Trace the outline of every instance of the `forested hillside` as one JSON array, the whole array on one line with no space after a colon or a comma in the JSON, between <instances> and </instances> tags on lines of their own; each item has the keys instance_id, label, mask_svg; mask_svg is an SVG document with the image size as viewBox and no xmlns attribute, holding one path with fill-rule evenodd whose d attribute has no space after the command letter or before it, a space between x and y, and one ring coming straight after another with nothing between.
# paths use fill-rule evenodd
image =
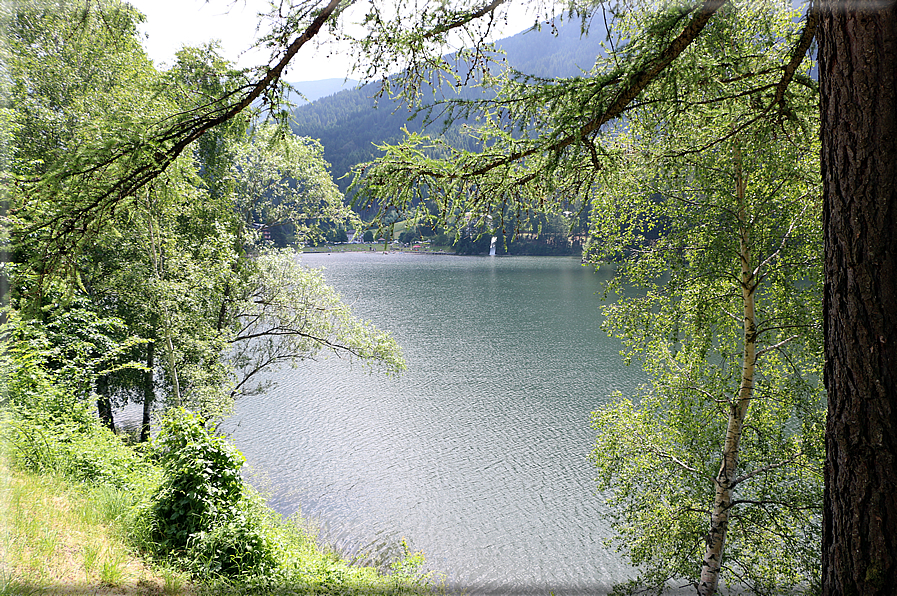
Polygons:
<instances>
[{"instance_id":1,"label":"forested hillside","mask_svg":"<svg viewBox=\"0 0 897 596\"><path fill-rule=\"evenodd\" d=\"M356 89L345 90L296 108L294 114L293 131L299 135L319 139L324 147L324 157L331 165L334 178L341 191L346 192L351 181L347 174L355 164L370 160L378 154L375 144L397 141L402 135L403 126L412 132L424 131L425 114L412 112L402 103L376 97L380 84L370 84ZM506 54L507 61L516 70L530 75L547 78L575 76L583 70L589 70L601 50L601 36L594 29L591 37L581 38L579 22L570 22L553 29L547 27L539 31L529 31L501 40L497 44ZM457 146L467 142L456 125L443 133ZM480 96L488 90L470 85L464 88L463 96L469 98ZM444 125L438 117L426 129L430 134L440 134ZM460 97L446 85L436 91L435 97Z\"/></svg>"}]
</instances>

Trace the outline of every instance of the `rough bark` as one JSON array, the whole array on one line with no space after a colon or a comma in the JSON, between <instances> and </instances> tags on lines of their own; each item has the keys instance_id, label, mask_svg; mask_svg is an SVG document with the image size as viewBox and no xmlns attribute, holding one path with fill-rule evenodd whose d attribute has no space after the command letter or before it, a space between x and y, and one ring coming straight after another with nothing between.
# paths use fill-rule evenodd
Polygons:
<instances>
[{"instance_id":1,"label":"rough bark","mask_svg":"<svg viewBox=\"0 0 897 596\"><path fill-rule=\"evenodd\" d=\"M729 417L720 470L715 480L715 494L701 576L697 591L700 596L713 596L717 592L721 567L738 464L739 448L745 421L753 394L753 383L756 358L755 279L750 248L750 241L745 202L746 180L742 172L740 150L735 149L735 178L736 192L739 208L739 249L743 314L743 369L738 394L729 406Z\"/></svg>"},{"instance_id":2,"label":"rough bark","mask_svg":"<svg viewBox=\"0 0 897 596\"><path fill-rule=\"evenodd\" d=\"M897 127L897 10L894 2L826 0L820 4L819 57L821 89L822 170L824 199L825 285L825 382L829 400L826 439L827 457L822 558L823 594L829 596L877 595L894 594L897 584Z\"/></svg>"}]
</instances>

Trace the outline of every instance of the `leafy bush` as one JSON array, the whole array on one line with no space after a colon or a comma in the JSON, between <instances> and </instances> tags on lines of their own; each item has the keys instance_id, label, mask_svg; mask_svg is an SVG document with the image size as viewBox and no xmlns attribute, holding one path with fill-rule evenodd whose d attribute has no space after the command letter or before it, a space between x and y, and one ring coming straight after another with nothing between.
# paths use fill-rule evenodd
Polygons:
<instances>
[{"instance_id":1,"label":"leafy bush","mask_svg":"<svg viewBox=\"0 0 897 596\"><path fill-rule=\"evenodd\" d=\"M231 517L221 518L206 532L200 532L190 547L196 563L195 570L202 575L218 574L231 576L236 575L266 575L277 569L277 545L271 541L272 530L264 524L264 513L261 517L255 516L256 509L245 499L238 504L238 510Z\"/></svg>"},{"instance_id":2,"label":"leafy bush","mask_svg":"<svg viewBox=\"0 0 897 596\"><path fill-rule=\"evenodd\" d=\"M154 443L165 474L164 480L153 501L152 512L155 540L162 553L183 553L193 560L193 571L199 574L218 574L227 575L264 573L275 566L275 547L267 537L259 516L252 515L253 504L239 472L245 459L225 438L212 435L207 431L201 418L182 409L171 411L163 420L160 432Z\"/></svg>"}]
</instances>

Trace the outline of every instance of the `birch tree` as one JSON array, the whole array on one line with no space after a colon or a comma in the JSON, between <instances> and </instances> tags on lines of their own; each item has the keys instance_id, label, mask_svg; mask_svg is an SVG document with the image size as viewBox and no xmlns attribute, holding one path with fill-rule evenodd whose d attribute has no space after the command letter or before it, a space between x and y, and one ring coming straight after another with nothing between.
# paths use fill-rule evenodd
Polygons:
<instances>
[{"instance_id":1,"label":"birch tree","mask_svg":"<svg viewBox=\"0 0 897 596\"><path fill-rule=\"evenodd\" d=\"M813 88L792 98L788 112L759 117L757 107L740 95L743 86L777 63L762 39L789 25L789 14L767 12L771 7L751 3L733 8L710 35L679 60L675 72L675 92L658 89L614 131L619 156L593 201L593 260L620 260L617 282L625 297L607 307L607 328L623 339L628 358L643 363L652 380L636 397L618 399L596 412L592 421L599 435L592 456L612 506L619 546L643 572L629 587L645 585L660 593L670 582L686 581L703 596L717 593L724 587L760 595L819 590L820 578L819 542L821 535L824 399L821 383L821 191L814 163L817 147ZM727 101L706 103L708 97L728 96ZM714 65L702 58L709 54L719 57Z\"/></svg>"}]
</instances>

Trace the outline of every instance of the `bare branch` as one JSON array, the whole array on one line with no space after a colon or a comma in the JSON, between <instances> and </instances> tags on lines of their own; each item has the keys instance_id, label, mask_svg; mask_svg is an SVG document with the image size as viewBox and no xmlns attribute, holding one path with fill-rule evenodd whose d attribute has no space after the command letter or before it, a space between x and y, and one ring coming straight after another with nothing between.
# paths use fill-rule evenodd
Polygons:
<instances>
[{"instance_id":1,"label":"bare branch","mask_svg":"<svg viewBox=\"0 0 897 596\"><path fill-rule=\"evenodd\" d=\"M650 445L646 445L645 449L649 452L663 459L669 460L689 472L698 475L702 475L701 471L690 466L681 460L657 447Z\"/></svg>"},{"instance_id":2,"label":"bare branch","mask_svg":"<svg viewBox=\"0 0 897 596\"><path fill-rule=\"evenodd\" d=\"M779 255L789 239L797 224L802 218L804 214L810 205L810 202L805 202L800 214L792 219L791 223L788 229L782 237L779 247L760 263L756 267L753 272L753 275L758 275L761 270ZM810 193L806 193L800 198L803 199Z\"/></svg>"},{"instance_id":3,"label":"bare branch","mask_svg":"<svg viewBox=\"0 0 897 596\"><path fill-rule=\"evenodd\" d=\"M755 356L755 360L759 358L763 354L770 351L778 349L790 342L801 337L798 335L793 335L774 345L769 346L760 350L756 352Z\"/></svg>"},{"instance_id":4,"label":"bare branch","mask_svg":"<svg viewBox=\"0 0 897 596\"><path fill-rule=\"evenodd\" d=\"M785 501L738 499L731 502L728 508L732 508L738 505L747 504L758 506L764 506L771 505L782 506L792 510L820 510L822 505L813 505L797 506L791 503Z\"/></svg>"},{"instance_id":5,"label":"bare branch","mask_svg":"<svg viewBox=\"0 0 897 596\"><path fill-rule=\"evenodd\" d=\"M424 35L424 39L431 39L441 34L465 25L490 13L492 13L500 6L508 0L493 0L492 2L471 13L466 14L456 20L444 25L439 26L428 32Z\"/></svg>"},{"instance_id":6,"label":"bare branch","mask_svg":"<svg viewBox=\"0 0 897 596\"><path fill-rule=\"evenodd\" d=\"M733 480L729 487L731 489L739 484L756 476L772 470L781 468L789 465L798 460L802 455L797 453L794 457L784 461L767 465L752 471Z\"/></svg>"}]
</instances>

